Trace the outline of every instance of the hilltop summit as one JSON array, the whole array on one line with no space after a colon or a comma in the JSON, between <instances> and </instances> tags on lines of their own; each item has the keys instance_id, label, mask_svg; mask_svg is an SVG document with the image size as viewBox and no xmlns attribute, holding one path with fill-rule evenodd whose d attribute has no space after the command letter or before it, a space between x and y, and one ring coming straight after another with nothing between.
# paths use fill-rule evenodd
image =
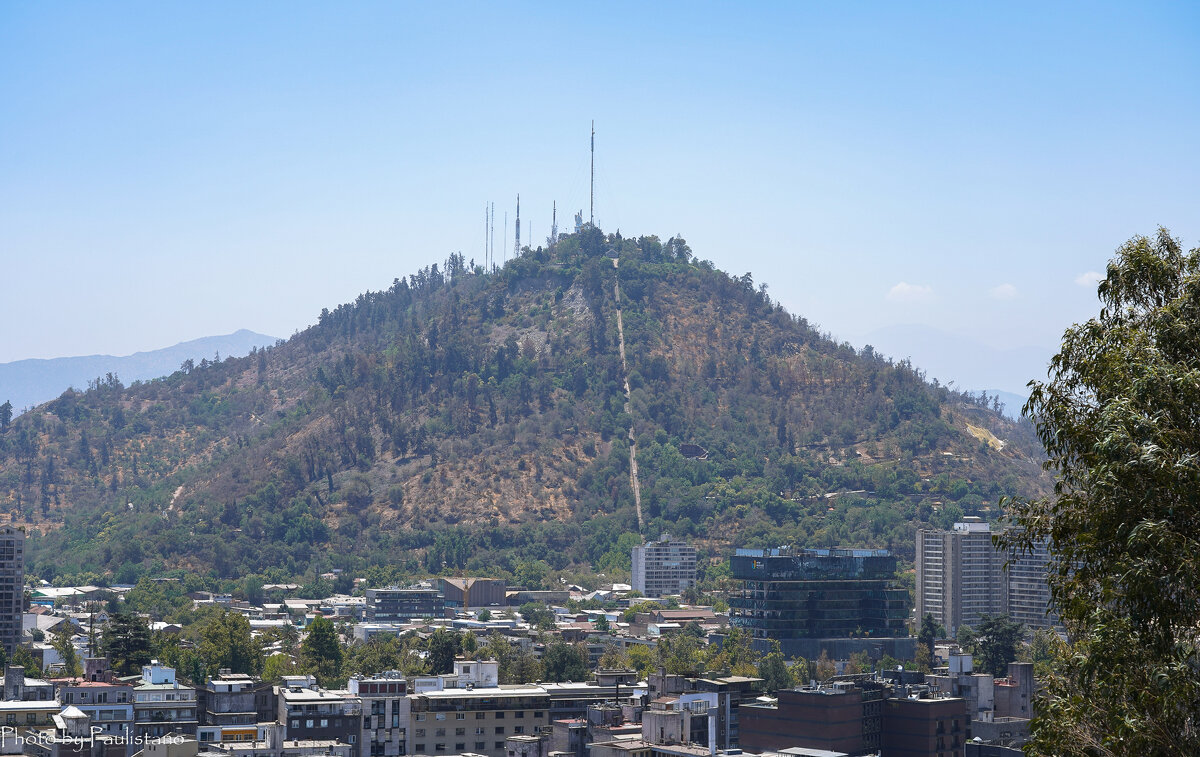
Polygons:
<instances>
[{"instance_id":1,"label":"hilltop summit","mask_svg":"<svg viewBox=\"0 0 1200 757\"><path fill-rule=\"evenodd\" d=\"M201 362L165 378L126 386L112 379L62 396L19 417L0 436L0 504L5 520L32 529L30 571L47 578L86 571L128 583L149 572L181 567L227 577L253 573L299 575L313 567L391 565L400 569L513 568L518 561L545 559L555 568L587 563L599 570L628 560L628 544L664 531L699 538L709 547L832 544L886 546L910 555L915 524L992 512L999 495L1043 492L1039 448L1027 425L1003 418L977 399L928 382L917 368L834 342L772 301L748 274L735 278L696 258L682 238L624 238L588 227L548 248L530 249L493 272L455 255L320 315L318 323L284 342L243 357Z\"/></svg>"}]
</instances>

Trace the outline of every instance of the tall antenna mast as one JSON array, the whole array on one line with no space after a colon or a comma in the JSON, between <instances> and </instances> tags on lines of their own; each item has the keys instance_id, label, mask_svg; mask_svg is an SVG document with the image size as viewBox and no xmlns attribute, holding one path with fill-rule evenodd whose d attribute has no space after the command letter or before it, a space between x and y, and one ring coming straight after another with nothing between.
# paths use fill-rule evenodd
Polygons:
<instances>
[{"instance_id":1,"label":"tall antenna mast","mask_svg":"<svg viewBox=\"0 0 1200 757\"><path fill-rule=\"evenodd\" d=\"M553 202L552 209L552 225L550 239L550 245L553 246L557 244L557 232L556 209L556 201Z\"/></svg>"},{"instance_id":2,"label":"tall antenna mast","mask_svg":"<svg viewBox=\"0 0 1200 757\"><path fill-rule=\"evenodd\" d=\"M507 213L505 210L504 217L504 223L503 232L506 240L507 238ZM502 246L502 252L503 260L506 262L507 259Z\"/></svg>"},{"instance_id":3,"label":"tall antenna mast","mask_svg":"<svg viewBox=\"0 0 1200 757\"><path fill-rule=\"evenodd\" d=\"M494 221L495 217L494 206L494 202L491 202L491 231L490 252L489 256L491 268L495 269L494 258L494 253L495 225Z\"/></svg>"},{"instance_id":4,"label":"tall antenna mast","mask_svg":"<svg viewBox=\"0 0 1200 757\"><path fill-rule=\"evenodd\" d=\"M521 237L520 216L519 193L517 196L516 212L515 231L514 258L521 256L520 255L520 243Z\"/></svg>"},{"instance_id":5,"label":"tall antenna mast","mask_svg":"<svg viewBox=\"0 0 1200 757\"><path fill-rule=\"evenodd\" d=\"M590 224L594 226L594 152L595 142L594 119L591 128L591 170L590 193L590 204L589 206Z\"/></svg>"},{"instance_id":6,"label":"tall antenna mast","mask_svg":"<svg viewBox=\"0 0 1200 757\"><path fill-rule=\"evenodd\" d=\"M486 272L488 268L488 256L489 234L489 214L487 201L485 203L485 242L483 262L483 267Z\"/></svg>"}]
</instances>

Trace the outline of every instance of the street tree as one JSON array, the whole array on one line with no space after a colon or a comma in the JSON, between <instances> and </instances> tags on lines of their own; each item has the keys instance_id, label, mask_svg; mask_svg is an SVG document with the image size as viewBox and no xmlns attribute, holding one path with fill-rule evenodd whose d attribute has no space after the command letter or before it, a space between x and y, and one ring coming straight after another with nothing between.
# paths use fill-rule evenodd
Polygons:
<instances>
[{"instance_id":1,"label":"street tree","mask_svg":"<svg viewBox=\"0 0 1200 757\"><path fill-rule=\"evenodd\" d=\"M556 641L546 647L542 660L544 673L547 680L554 682L573 681L577 682L586 680L589 676L589 669L587 653L578 646L561 641Z\"/></svg>"},{"instance_id":2,"label":"street tree","mask_svg":"<svg viewBox=\"0 0 1200 757\"><path fill-rule=\"evenodd\" d=\"M301 644L301 659L313 671L322 685L328 686L340 678L343 659L343 651L334 623L323 616L317 616L310 625L306 636Z\"/></svg>"},{"instance_id":3,"label":"street tree","mask_svg":"<svg viewBox=\"0 0 1200 757\"><path fill-rule=\"evenodd\" d=\"M146 621L137 615L126 613L118 613L111 616L101 635L101 646L108 658L113 669L122 676L140 673L142 666L150 662L152 650L150 629Z\"/></svg>"},{"instance_id":4,"label":"street tree","mask_svg":"<svg viewBox=\"0 0 1200 757\"><path fill-rule=\"evenodd\" d=\"M263 656L260 647L252 640L252 634L248 619L242 614L222 610L212 616L202 629L199 650L201 656L205 661L210 675L222 669L228 669L234 673L257 674L262 670Z\"/></svg>"}]
</instances>

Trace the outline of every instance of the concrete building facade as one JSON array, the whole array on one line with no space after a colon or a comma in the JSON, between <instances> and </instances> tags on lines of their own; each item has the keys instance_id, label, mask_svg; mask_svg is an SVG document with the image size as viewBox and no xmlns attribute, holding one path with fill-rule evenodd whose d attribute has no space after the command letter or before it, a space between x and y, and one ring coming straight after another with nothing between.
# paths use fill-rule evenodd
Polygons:
<instances>
[{"instance_id":1,"label":"concrete building facade","mask_svg":"<svg viewBox=\"0 0 1200 757\"><path fill-rule=\"evenodd\" d=\"M1051 628L1059 625L1059 619L1050 609L1050 592L1047 580L1047 567L1050 557L1046 542L1038 543L1031 552L1020 554L995 549L989 524L976 517L968 517L948 531L933 529L918 529L916 543L916 609L918 620L930 613L952 638L961 626L977 627L983 615L1005 615L1029 628Z\"/></svg>"},{"instance_id":2,"label":"concrete building facade","mask_svg":"<svg viewBox=\"0 0 1200 757\"><path fill-rule=\"evenodd\" d=\"M918 619L930 614L953 637L961 626L977 627L983 615L1004 615L1008 613L1008 592L1004 570L1005 554L994 547L990 525L978 518L968 518L963 522L955 523L951 530L921 529L917 531L916 568L916 611Z\"/></svg>"},{"instance_id":3,"label":"concrete building facade","mask_svg":"<svg viewBox=\"0 0 1200 757\"><path fill-rule=\"evenodd\" d=\"M21 639L23 628L24 573L24 550L25 530L9 526L0 527L0 640L8 657L12 656Z\"/></svg>"},{"instance_id":4,"label":"concrete building facade","mask_svg":"<svg viewBox=\"0 0 1200 757\"><path fill-rule=\"evenodd\" d=\"M632 548L632 582L634 590L647 597L661 597L680 594L687 589L696 585L696 548L688 542L675 540L668 534L662 534L660 539Z\"/></svg>"}]
</instances>

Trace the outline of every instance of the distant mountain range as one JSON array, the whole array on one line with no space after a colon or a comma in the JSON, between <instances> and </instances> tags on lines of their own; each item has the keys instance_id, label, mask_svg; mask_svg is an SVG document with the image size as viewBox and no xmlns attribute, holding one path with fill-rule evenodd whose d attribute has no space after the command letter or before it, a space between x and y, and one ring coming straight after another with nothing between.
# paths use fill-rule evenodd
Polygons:
<instances>
[{"instance_id":1,"label":"distant mountain range","mask_svg":"<svg viewBox=\"0 0 1200 757\"><path fill-rule=\"evenodd\" d=\"M86 389L89 383L112 373L125 383L162 377L179 370L184 361L208 359L245 356L254 348L276 344L277 338L242 329L227 335L203 337L160 349L123 356L101 355L21 360L0 364L0 403L9 400L17 413L57 397L69 388Z\"/></svg>"}]
</instances>

